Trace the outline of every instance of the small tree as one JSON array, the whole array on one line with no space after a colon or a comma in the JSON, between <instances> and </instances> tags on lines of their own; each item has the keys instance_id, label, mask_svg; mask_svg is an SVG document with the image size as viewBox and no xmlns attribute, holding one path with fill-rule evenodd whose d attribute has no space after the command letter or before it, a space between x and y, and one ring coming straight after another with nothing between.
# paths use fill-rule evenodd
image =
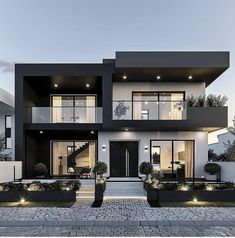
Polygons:
<instances>
[{"instance_id":1,"label":"small tree","mask_svg":"<svg viewBox=\"0 0 235 238\"><path fill-rule=\"evenodd\" d=\"M213 149L209 149L208 152L208 160L211 161L218 161L219 159L219 157L216 153L215 154Z\"/></svg>"},{"instance_id":2,"label":"small tree","mask_svg":"<svg viewBox=\"0 0 235 238\"><path fill-rule=\"evenodd\" d=\"M140 164L139 171L140 173L145 175L146 177L147 179L148 177L153 171L153 167L151 163L149 162L143 162Z\"/></svg>"},{"instance_id":3,"label":"small tree","mask_svg":"<svg viewBox=\"0 0 235 238\"><path fill-rule=\"evenodd\" d=\"M233 135L235 136L235 115L232 121L233 121L233 126L229 127L228 126L228 131Z\"/></svg>"},{"instance_id":4,"label":"small tree","mask_svg":"<svg viewBox=\"0 0 235 238\"><path fill-rule=\"evenodd\" d=\"M34 167L34 171L36 176L46 176L48 174L48 170L45 164L41 163L37 163Z\"/></svg>"},{"instance_id":5,"label":"small tree","mask_svg":"<svg viewBox=\"0 0 235 238\"><path fill-rule=\"evenodd\" d=\"M98 163L97 161L94 167L93 172L93 173L100 176L102 179L103 174L107 173L107 167L106 163L98 161Z\"/></svg>"},{"instance_id":6,"label":"small tree","mask_svg":"<svg viewBox=\"0 0 235 238\"><path fill-rule=\"evenodd\" d=\"M235 161L235 140L232 142L228 141L227 145L225 142L224 144L226 148L225 151L226 156L227 154L227 161Z\"/></svg>"}]
</instances>

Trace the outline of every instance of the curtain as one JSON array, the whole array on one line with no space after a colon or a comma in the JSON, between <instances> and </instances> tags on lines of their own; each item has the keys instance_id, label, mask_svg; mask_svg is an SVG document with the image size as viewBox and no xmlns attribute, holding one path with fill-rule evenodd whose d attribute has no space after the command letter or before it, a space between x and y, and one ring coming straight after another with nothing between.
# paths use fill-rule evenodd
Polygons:
<instances>
[{"instance_id":1,"label":"curtain","mask_svg":"<svg viewBox=\"0 0 235 238\"><path fill-rule=\"evenodd\" d=\"M96 110L95 103L95 97L93 96L87 96L86 99L86 106L87 104L86 111L86 118L85 122L91 123L95 123Z\"/></svg>"},{"instance_id":2,"label":"curtain","mask_svg":"<svg viewBox=\"0 0 235 238\"><path fill-rule=\"evenodd\" d=\"M185 141L185 177L188 178L192 178L193 176L193 142L191 141Z\"/></svg>"}]
</instances>

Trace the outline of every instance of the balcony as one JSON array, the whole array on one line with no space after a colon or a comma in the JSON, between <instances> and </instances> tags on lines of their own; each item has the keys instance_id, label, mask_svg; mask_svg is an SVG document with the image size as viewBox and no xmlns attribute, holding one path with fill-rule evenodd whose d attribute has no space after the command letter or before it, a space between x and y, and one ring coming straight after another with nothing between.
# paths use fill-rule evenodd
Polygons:
<instances>
[{"instance_id":1,"label":"balcony","mask_svg":"<svg viewBox=\"0 0 235 238\"><path fill-rule=\"evenodd\" d=\"M156 101L152 100L142 101L132 101L121 100L117 101L113 101L112 119L115 120L187 120L187 105L185 101Z\"/></svg>"},{"instance_id":2,"label":"balcony","mask_svg":"<svg viewBox=\"0 0 235 238\"><path fill-rule=\"evenodd\" d=\"M89 124L102 123L102 116L103 112L102 107L98 107L88 106L85 107L80 106L76 107L26 107L25 110L25 122L28 123L38 124L45 123L78 123L83 124L87 123Z\"/></svg>"}]
</instances>

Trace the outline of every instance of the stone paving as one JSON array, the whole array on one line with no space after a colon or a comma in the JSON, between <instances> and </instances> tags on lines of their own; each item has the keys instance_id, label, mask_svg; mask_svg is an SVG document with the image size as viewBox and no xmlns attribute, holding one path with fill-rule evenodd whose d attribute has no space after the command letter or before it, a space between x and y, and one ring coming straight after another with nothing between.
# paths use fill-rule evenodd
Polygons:
<instances>
[{"instance_id":1,"label":"stone paving","mask_svg":"<svg viewBox=\"0 0 235 238\"><path fill-rule=\"evenodd\" d=\"M79 201L70 208L6 208L0 207L0 236L235 236L235 208L151 208L145 200L114 200L112 201L104 201L101 208L91 208L92 201Z\"/></svg>"}]
</instances>

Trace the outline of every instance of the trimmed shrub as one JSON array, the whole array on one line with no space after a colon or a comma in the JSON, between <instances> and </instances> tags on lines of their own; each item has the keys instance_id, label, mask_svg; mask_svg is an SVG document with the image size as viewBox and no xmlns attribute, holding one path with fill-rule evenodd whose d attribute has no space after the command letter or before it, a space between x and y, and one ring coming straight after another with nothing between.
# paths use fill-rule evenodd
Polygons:
<instances>
[{"instance_id":1,"label":"trimmed shrub","mask_svg":"<svg viewBox=\"0 0 235 238\"><path fill-rule=\"evenodd\" d=\"M34 171L36 176L46 176L48 174L48 170L45 164L41 163L37 163L34 167Z\"/></svg>"},{"instance_id":2,"label":"trimmed shrub","mask_svg":"<svg viewBox=\"0 0 235 238\"><path fill-rule=\"evenodd\" d=\"M144 174L146 177L147 179L148 177L153 171L153 167L151 163L149 162L142 162L140 165L139 170L140 174Z\"/></svg>"},{"instance_id":3,"label":"trimmed shrub","mask_svg":"<svg viewBox=\"0 0 235 238\"><path fill-rule=\"evenodd\" d=\"M106 163L98 161L98 163L97 161L94 167L93 172L93 173L99 175L102 179L103 174L107 173L107 167Z\"/></svg>"},{"instance_id":4,"label":"trimmed shrub","mask_svg":"<svg viewBox=\"0 0 235 238\"><path fill-rule=\"evenodd\" d=\"M212 175L216 175L220 170L220 166L218 164L214 163L207 163L204 167L204 171L209 174Z\"/></svg>"}]
</instances>

